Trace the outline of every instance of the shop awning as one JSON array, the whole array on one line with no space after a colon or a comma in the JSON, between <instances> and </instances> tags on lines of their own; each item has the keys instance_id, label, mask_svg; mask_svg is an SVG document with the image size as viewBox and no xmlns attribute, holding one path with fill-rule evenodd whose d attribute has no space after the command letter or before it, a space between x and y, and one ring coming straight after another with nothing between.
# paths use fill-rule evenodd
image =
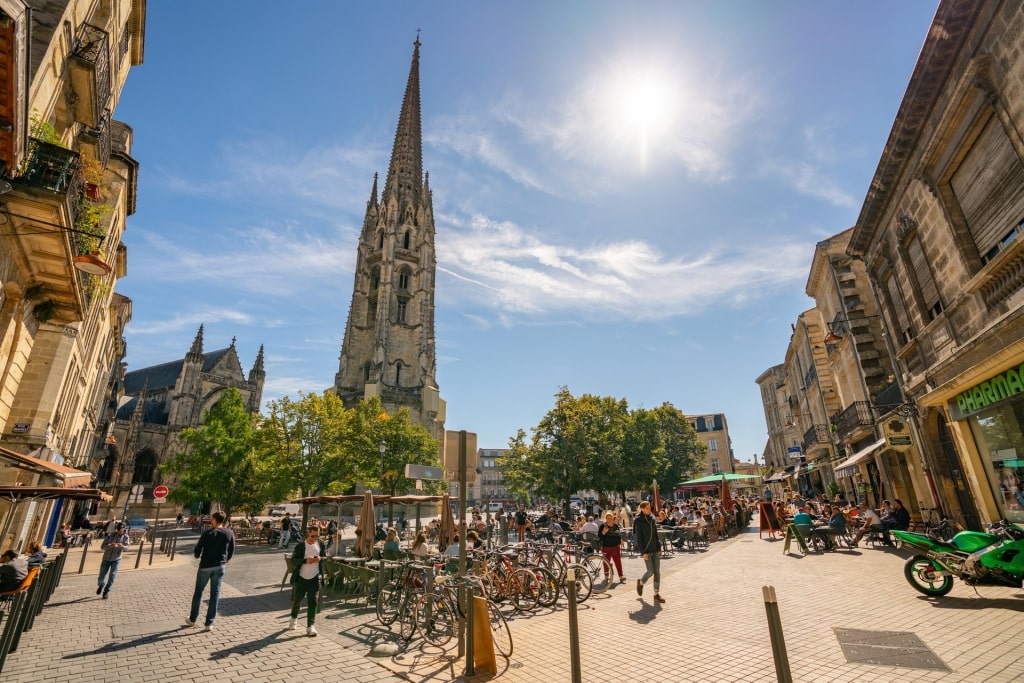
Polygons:
<instances>
[{"instance_id":1,"label":"shop awning","mask_svg":"<svg viewBox=\"0 0 1024 683\"><path fill-rule=\"evenodd\" d=\"M874 455L875 452L885 445L885 439L883 438L875 442L869 446L859 451L834 467L834 471L837 478L848 476L852 476L856 471L855 466L859 463Z\"/></svg>"},{"instance_id":2,"label":"shop awning","mask_svg":"<svg viewBox=\"0 0 1024 683\"><path fill-rule=\"evenodd\" d=\"M776 483L784 481L790 477L795 473L796 466L790 466L785 470L771 475L765 479L765 483Z\"/></svg>"},{"instance_id":3,"label":"shop awning","mask_svg":"<svg viewBox=\"0 0 1024 683\"><path fill-rule=\"evenodd\" d=\"M14 468L33 470L37 472L51 474L59 484L66 488L88 485L92 477L91 473L49 461L22 454L5 448L0 447L0 461L7 459Z\"/></svg>"}]
</instances>

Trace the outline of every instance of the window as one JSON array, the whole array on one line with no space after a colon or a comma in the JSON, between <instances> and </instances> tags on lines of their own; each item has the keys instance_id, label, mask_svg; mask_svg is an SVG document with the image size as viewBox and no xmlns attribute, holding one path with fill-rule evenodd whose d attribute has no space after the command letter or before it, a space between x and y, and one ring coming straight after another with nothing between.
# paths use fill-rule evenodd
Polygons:
<instances>
[{"instance_id":1,"label":"window","mask_svg":"<svg viewBox=\"0 0 1024 683\"><path fill-rule=\"evenodd\" d=\"M404 234L403 239L403 248L410 249L411 239L411 232L407 230Z\"/></svg>"},{"instance_id":2,"label":"window","mask_svg":"<svg viewBox=\"0 0 1024 683\"><path fill-rule=\"evenodd\" d=\"M370 278L370 288L371 292L375 292L379 289L380 281L380 270L381 269L377 268L372 271Z\"/></svg>"},{"instance_id":3,"label":"window","mask_svg":"<svg viewBox=\"0 0 1024 683\"><path fill-rule=\"evenodd\" d=\"M402 361L397 361L395 369L395 382L396 386L401 386L401 378L403 366Z\"/></svg>"},{"instance_id":4,"label":"window","mask_svg":"<svg viewBox=\"0 0 1024 683\"><path fill-rule=\"evenodd\" d=\"M990 261L1016 237L1024 216L1024 167L997 116L991 117L950 179L950 185L968 226L983 263Z\"/></svg>"},{"instance_id":5,"label":"window","mask_svg":"<svg viewBox=\"0 0 1024 683\"><path fill-rule=\"evenodd\" d=\"M378 232L377 247L379 249L383 249L384 235L383 231Z\"/></svg>"},{"instance_id":6,"label":"window","mask_svg":"<svg viewBox=\"0 0 1024 683\"><path fill-rule=\"evenodd\" d=\"M888 300L889 306L895 316L895 321L899 327L898 335L902 344L909 343L913 338L908 316L903 298L894 275L890 270L886 275L883 281L884 294Z\"/></svg>"},{"instance_id":7,"label":"window","mask_svg":"<svg viewBox=\"0 0 1024 683\"><path fill-rule=\"evenodd\" d=\"M716 474L720 473L720 466L718 458L714 458L710 460L712 474Z\"/></svg>"},{"instance_id":8,"label":"window","mask_svg":"<svg viewBox=\"0 0 1024 683\"><path fill-rule=\"evenodd\" d=\"M906 253L910 263L911 272L917 284L918 290L922 299L925 311L925 316L928 321L934 320L943 310L936 283L918 236L914 234L906 243Z\"/></svg>"},{"instance_id":9,"label":"window","mask_svg":"<svg viewBox=\"0 0 1024 683\"><path fill-rule=\"evenodd\" d=\"M132 480L132 485L137 483L144 484L152 482L156 463L156 458L152 451L148 449L137 454L135 458L134 468Z\"/></svg>"},{"instance_id":10,"label":"window","mask_svg":"<svg viewBox=\"0 0 1024 683\"><path fill-rule=\"evenodd\" d=\"M717 443L717 439L713 438L712 438L708 440L708 450L712 451L716 451L718 450Z\"/></svg>"},{"instance_id":11,"label":"window","mask_svg":"<svg viewBox=\"0 0 1024 683\"><path fill-rule=\"evenodd\" d=\"M375 322L377 310L377 299L373 298L368 301L367 316L366 324L371 325Z\"/></svg>"},{"instance_id":12,"label":"window","mask_svg":"<svg viewBox=\"0 0 1024 683\"><path fill-rule=\"evenodd\" d=\"M396 312L396 322L401 323L405 323L407 315L407 302L403 301L399 301L397 305Z\"/></svg>"},{"instance_id":13,"label":"window","mask_svg":"<svg viewBox=\"0 0 1024 683\"><path fill-rule=\"evenodd\" d=\"M406 269L402 269L399 274L398 283L398 288L401 290L408 291L410 284L410 272Z\"/></svg>"}]
</instances>

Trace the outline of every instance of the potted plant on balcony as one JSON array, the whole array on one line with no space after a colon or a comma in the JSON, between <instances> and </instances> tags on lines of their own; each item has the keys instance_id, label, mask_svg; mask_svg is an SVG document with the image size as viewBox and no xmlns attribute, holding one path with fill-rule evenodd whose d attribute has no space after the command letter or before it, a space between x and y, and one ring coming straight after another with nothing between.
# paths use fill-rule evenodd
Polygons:
<instances>
[{"instance_id":1,"label":"potted plant on balcony","mask_svg":"<svg viewBox=\"0 0 1024 683\"><path fill-rule=\"evenodd\" d=\"M99 203L101 196L100 189L104 174L104 168L97 160L88 154L83 153L81 157L82 171L83 179L85 183L85 196L87 200L94 203Z\"/></svg>"}]
</instances>

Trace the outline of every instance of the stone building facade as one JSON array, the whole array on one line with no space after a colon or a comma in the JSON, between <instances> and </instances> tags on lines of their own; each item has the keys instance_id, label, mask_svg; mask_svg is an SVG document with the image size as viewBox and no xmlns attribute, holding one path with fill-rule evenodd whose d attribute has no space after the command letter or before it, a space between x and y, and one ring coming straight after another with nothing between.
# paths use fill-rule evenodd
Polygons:
<instances>
[{"instance_id":1,"label":"stone building facade","mask_svg":"<svg viewBox=\"0 0 1024 683\"><path fill-rule=\"evenodd\" d=\"M130 68L143 63L146 0L0 0L0 184L0 446L39 458L87 469L96 441L105 439L104 409L109 402L108 379L125 352L123 330L131 315L131 301L112 291L127 272L127 252L120 238L135 210L138 164L131 156L133 129L113 118Z\"/></svg>"},{"instance_id":2,"label":"stone building facade","mask_svg":"<svg viewBox=\"0 0 1024 683\"><path fill-rule=\"evenodd\" d=\"M731 442L726 417L723 413L699 415L687 415L686 417L695 431L698 440L706 446L707 468L703 474L714 474L722 472L734 472L734 461Z\"/></svg>"},{"instance_id":3,"label":"stone building facade","mask_svg":"<svg viewBox=\"0 0 1024 683\"><path fill-rule=\"evenodd\" d=\"M899 383L920 412L920 434L913 435L925 467L933 473L934 497L944 510L974 529L1001 516L1024 522L1024 380L1019 371L1024 360L1024 140L1024 4L1018 0L942 0L938 8L849 242L848 254L865 262L894 348Z\"/></svg>"},{"instance_id":4,"label":"stone building facade","mask_svg":"<svg viewBox=\"0 0 1024 683\"><path fill-rule=\"evenodd\" d=\"M181 451L179 436L182 429L202 426L204 416L230 387L238 390L249 413L259 412L265 380L264 359L262 345L248 375L243 372L233 338L230 347L204 353L203 325L200 327L189 351L182 359L124 373L119 382L120 390L109 435L98 451L96 477L97 485L114 497L104 508L117 518L126 512L132 516L155 517L157 512L152 493L154 487L161 484L173 487L173 476L160 474L159 466ZM175 514L177 510L164 505L161 515Z\"/></svg>"},{"instance_id":5,"label":"stone building facade","mask_svg":"<svg viewBox=\"0 0 1024 683\"><path fill-rule=\"evenodd\" d=\"M363 399L379 396L388 413L407 406L412 420L423 425L436 439L444 440L445 403L440 397L436 376L436 355L434 330L436 258L434 244L435 228L429 177L423 174L419 79L419 42L417 38L383 192L378 199L378 183L375 175L359 240L351 302L333 389L348 408Z\"/></svg>"}]
</instances>

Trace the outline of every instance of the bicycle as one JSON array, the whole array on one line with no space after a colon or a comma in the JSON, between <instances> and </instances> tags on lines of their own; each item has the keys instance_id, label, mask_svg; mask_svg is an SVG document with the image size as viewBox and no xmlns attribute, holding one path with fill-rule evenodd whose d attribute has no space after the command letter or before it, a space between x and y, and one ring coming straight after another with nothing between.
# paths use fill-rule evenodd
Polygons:
<instances>
[{"instance_id":1,"label":"bicycle","mask_svg":"<svg viewBox=\"0 0 1024 683\"><path fill-rule=\"evenodd\" d=\"M483 582L479 576L468 575L463 577L443 576L438 578L435 584L435 592L426 594L416 604L415 617L416 627L427 642L438 647L444 647L452 638L458 625L460 611L458 605L457 585L461 584L470 587L470 599L475 598L474 588L482 588ZM513 642L507 622L495 603L485 598L489 623L494 646L497 652L507 658L511 656L513 649Z\"/></svg>"},{"instance_id":2,"label":"bicycle","mask_svg":"<svg viewBox=\"0 0 1024 683\"><path fill-rule=\"evenodd\" d=\"M928 513L928 518L923 523L925 534L932 538L943 542L948 541L955 535L964 528L963 525L945 515L936 509L930 509Z\"/></svg>"}]
</instances>

